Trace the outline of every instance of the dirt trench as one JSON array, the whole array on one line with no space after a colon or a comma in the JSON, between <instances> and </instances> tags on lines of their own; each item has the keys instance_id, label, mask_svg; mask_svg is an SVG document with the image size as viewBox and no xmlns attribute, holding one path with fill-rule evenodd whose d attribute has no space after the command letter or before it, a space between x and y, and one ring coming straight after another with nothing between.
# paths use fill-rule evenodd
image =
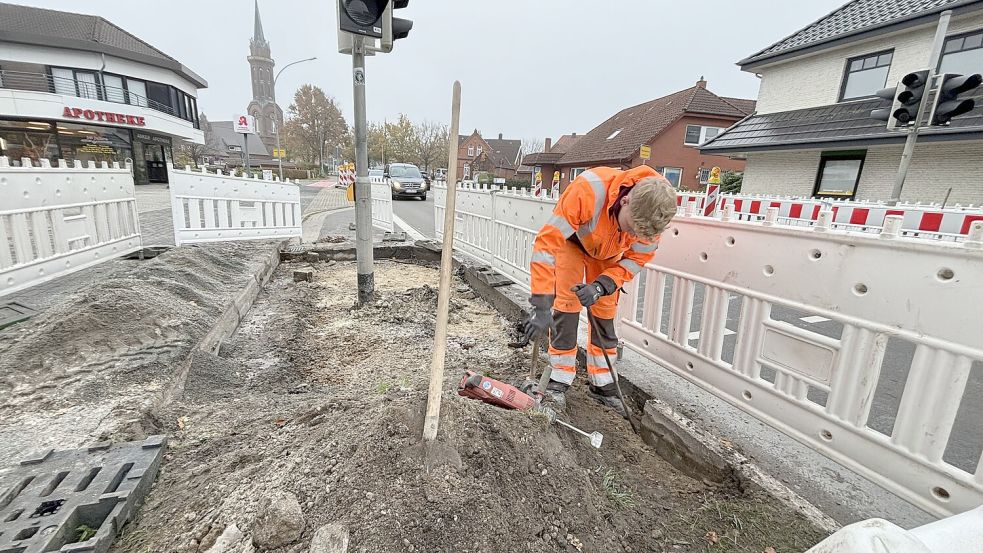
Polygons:
<instances>
[{"instance_id":1,"label":"dirt trench","mask_svg":"<svg viewBox=\"0 0 983 553\"><path fill-rule=\"evenodd\" d=\"M583 429L603 432L605 445L596 451L580 437L544 423L543 418L504 410L456 396L456 385L466 368L513 382L528 372L528 352L508 349L510 324L455 277L439 439L442 462L425 470L420 443L435 324L437 269L390 261L376 264L377 302L355 311L355 263L317 264L314 282L292 282L293 263L281 266L236 334L223 345L218 356L196 353L183 398L150 414L170 436L169 452L145 505L111 550L116 553L207 552L227 526L235 524L245 536L222 551L306 552L318 527L339 522L351 533L350 551L481 552L612 551L725 552L803 551L825 536L809 523L765 494L709 484L681 475L635 436L626 422L586 397L581 378L569 396L566 418ZM262 498L287 491L299 498L304 533L290 545L265 549L253 546L251 534Z\"/></svg>"}]
</instances>

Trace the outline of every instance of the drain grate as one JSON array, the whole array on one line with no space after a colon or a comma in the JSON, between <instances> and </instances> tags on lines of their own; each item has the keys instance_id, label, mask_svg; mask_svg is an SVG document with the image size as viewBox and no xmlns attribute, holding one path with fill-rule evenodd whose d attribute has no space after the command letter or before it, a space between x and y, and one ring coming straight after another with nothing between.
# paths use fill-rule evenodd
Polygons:
<instances>
[{"instance_id":1,"label":"drain grate","mask_svg":"<svg viewBox=\"0 0 983 553\"><path fill-rule=\"evenodd\" d=\"M0 469L0 553L39 553L51 551L105 553L148 492L159 468L166 443L165 435L157 435L143 441L114 444L105 442L77 450L59 451L48 450L24 459L17 465Z\"/></svg>"},{"instance_id":2,"label":"drain grate","mask_svg":"<svg viewBox=\"0 0 983 553\"><path fill-rule=\"evenodd\" d=\"M0 330L17 323L26 320L37 313L36 310L20 303L16 302L8 302L0 305Z\"/></svg>"}]
</instances>

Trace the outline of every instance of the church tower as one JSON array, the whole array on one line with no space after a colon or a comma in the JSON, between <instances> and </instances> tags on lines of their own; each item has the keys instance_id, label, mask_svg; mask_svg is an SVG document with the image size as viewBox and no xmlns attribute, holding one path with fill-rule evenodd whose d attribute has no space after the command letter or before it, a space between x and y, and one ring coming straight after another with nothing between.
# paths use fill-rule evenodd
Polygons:
<instances>
[{"instance_id":1,"label":"church tower","mask_svg":"<svg viewBox=\"0 0 983 553\"><path fill-rule=\"evenodd\" d=\"M276 144L276 129L283 123L283 110L277 105L273 85L275 63L272 58L270 44L265 38L258 4L255 0L255 11L254 35L250 42L250 54L247 58L251 69L252 92L253 98L247 108L247 113L253 116L257 123L257 133L271 155Z\"/></svg>"}]
</instances>

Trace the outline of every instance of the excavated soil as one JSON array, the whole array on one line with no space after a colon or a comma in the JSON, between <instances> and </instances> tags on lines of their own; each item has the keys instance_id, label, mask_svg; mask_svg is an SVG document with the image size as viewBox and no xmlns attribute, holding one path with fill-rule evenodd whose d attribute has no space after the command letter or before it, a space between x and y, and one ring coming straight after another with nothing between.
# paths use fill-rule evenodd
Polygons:
<instances>
[{"instance_id":1,"label":"excavated soil","mask_svg":"<svg viewBox=\"0 0 983 553\"><path fill-rule=\"evenodd\" d=\"M250 551L307 552L316 529L333 522L348 528L351 540L348 551L483 552L606 551L763 552L768 546L781 553L805 550L824 536L809 523L761 492L718 487L681 475L633 434L627 422L586 397L581 379L570 394L567 419L584 429L604 433L604 447L595 451L585 440L561 428L547 426L541 417L500 409L456 395L456 386L466 368L515 382L528 372L528 352L507 348L510 324L455 278L438 446L427 449L420 445L435 324L437 269L384 261L376 269L377 302L355 310L355 264L318 264L314 282L292 282L293 263L282 265L236 334L213 356L196 353L183 398L152 413L153 421L170 435L170 444L160 475L138 516L113 547L114 553ZM260 502L283 491L299 499L303 535L288 545L264 550L252 544ZM215 545L216 539L232 523L244 533L230 545Z\"/></svg>"},{"instance_id":2,"label":"excavated soil","mask_svg":"<svg viewBox=\"0 0 983 553\"><path fill-rule=\"evenodd\" d=\"M16 461L29 452L46 448L69 449L104 440L141 439L155 430L143 416L178 372L178 367L236 295L275 254L276 242L239 242L175 248L147 261L121 261L91 284L73 286L76 275L63 276L51 285L47 306L35 317L0 331L0 467Z\"/></svg>"}]
</instances>

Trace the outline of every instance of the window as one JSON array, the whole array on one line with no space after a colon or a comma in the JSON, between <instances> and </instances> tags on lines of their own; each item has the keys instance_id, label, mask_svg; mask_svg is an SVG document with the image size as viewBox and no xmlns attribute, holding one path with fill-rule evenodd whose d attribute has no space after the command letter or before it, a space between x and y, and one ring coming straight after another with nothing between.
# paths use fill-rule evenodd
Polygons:
<instances>
[{"instance_id":1,"label":"window","mask_svg":"<svg viewBox=\"0 0 983 553\"><path fill-rule=\"evenodd\" d=\"M874 96L877 91L886 87L887 79L893 55L892 51L885 51L848 59L840 97L840 101Z\"/></svg>"},{"instance_id":2,"label":"window","mask_svg":"<svg viewBox=\"0 0 983 553\"><path fill-rule=\"evenodd\" d=\"M944 44L942 56L939 67L939 73L951 73L967 75L977 73L983 73L983 30L947 38Z\"/></svg>"},{"instance_id":3,"label":"window","mask_svg":"<svg viewBox=\"0 0 983 553\"><path fill-rule=\"evenodd\" d=\"M467 154L469 158L474 156L474 146L472 145L473 146L468 146Z\"/></svg>"},{"instance_id":4,"label":"window","mask_svg":"<svg viewBox=\"0 0 983 553\"><path fill-rule=\"evenodd\" d=\"M821 197L831 197L852 198L856 193L857 186L862 170L866 151L848 151L844 152L826 152L822 154L816 181L814 196Z\"/></svg>"},{"instance_id":5,"label":"window","mask_svg":"<svg viewBox=\"0 0 983 553\"><path fill-rule=\"evenodd\" d=\"M682 169L673 167L660 167L656 170L665 177L674 187L678 190L682 175Z\"/></svg>"},{"instance_id":6,"label":"window","mask_svg":"<svg viewBox=\"0 0 983 553\"><path fill-rule=\"evenodd\" d=\"M103 81L106 100L109 101L119 103L125 103L125 96L123 86L123 81L122 77L115 75L103 74Z\"/></svg>"},{"instance_id":7,"label":"window","mask_svg":"<svg viewBox=\"0 0 983 553\"><path fill-rule=\"evenodd\" d=\"M55 93L74 96L77 94L74 78L74 73L71 69L57 68L51 68L51 72Z\"/></svg>"},{"instance_id":8,"label":"window","mask_svg":"<svg viewBox=\"0 0 983 553\"><path fill-rule=\"evenodd\" d=\"M697 125L687 125L684 141L684 144L689 145L699 145L716 136L726 129L718 127L713 127Z\"/></svg>"},{"instance_id":9,"label":"window","mask_svg":"<svg viewBox=\"0 0 983 553\"><path fill-rule=\"evenodd\" d=\"M146 82L127 78L126 82L128 93L128 104L144 107L148 107Z\"/></svg>"},{"instance_id":10,"label":"window","mask_svg":"<svg viewBox=\"0 0 983 553\"><path fill-rule=\"evenodd\" d=\"M616 137L623 129L624 128L620 128L616 130L607 137L607 140L610 140Z\"/></svg>"},{"instance_id":11,"label":"window","mask_svg":"<svg viewBox=\"0 0 983 553\"><path fill-rule=\"evenodd\" d=\"M576 178L587 169L583 167L579 168L572 168L570 172L570 180L572 181Z\"/></svg>"},{"instance_id":12,"label":"window","mask_svg":"<svg viewBox=\"0 0 983 553\"><path fill-rule=\"evenodd\" d=\"M710 169L705 167L701 167L698 171L698 177L700 184L708 184L709 177L710 173Z\"/></svg>"},{"instance_id":13,"label":"window","mask_svg":"<svg viewBox=\"0 0 983 553\"><path fill-rule=\"evenodd\" d=\"M465 163L464 166L464 178L466 179L470 178L471 168L470 163Z\"/></svg>"},{"instance_id":14,"label":"window","mask_svg":"<svg viewBox=\"0 0 983 553\"><path fill-rule=\"evenodd\" d=\"M482 149L479 145L476 149L476 155L480 157L482 153Z\"/></svg>"},{"instance_id":15,"label":"window","mask_svg":"<svg viewBox=\"0 0 983 553\"><path fill-rule=\"evenodd\" d=\"M94 73L75 71L75 75L78 91L78 96L82 98L93 99L99 99L99 92L97 75Z\"/></svg>"}]
</instances>

